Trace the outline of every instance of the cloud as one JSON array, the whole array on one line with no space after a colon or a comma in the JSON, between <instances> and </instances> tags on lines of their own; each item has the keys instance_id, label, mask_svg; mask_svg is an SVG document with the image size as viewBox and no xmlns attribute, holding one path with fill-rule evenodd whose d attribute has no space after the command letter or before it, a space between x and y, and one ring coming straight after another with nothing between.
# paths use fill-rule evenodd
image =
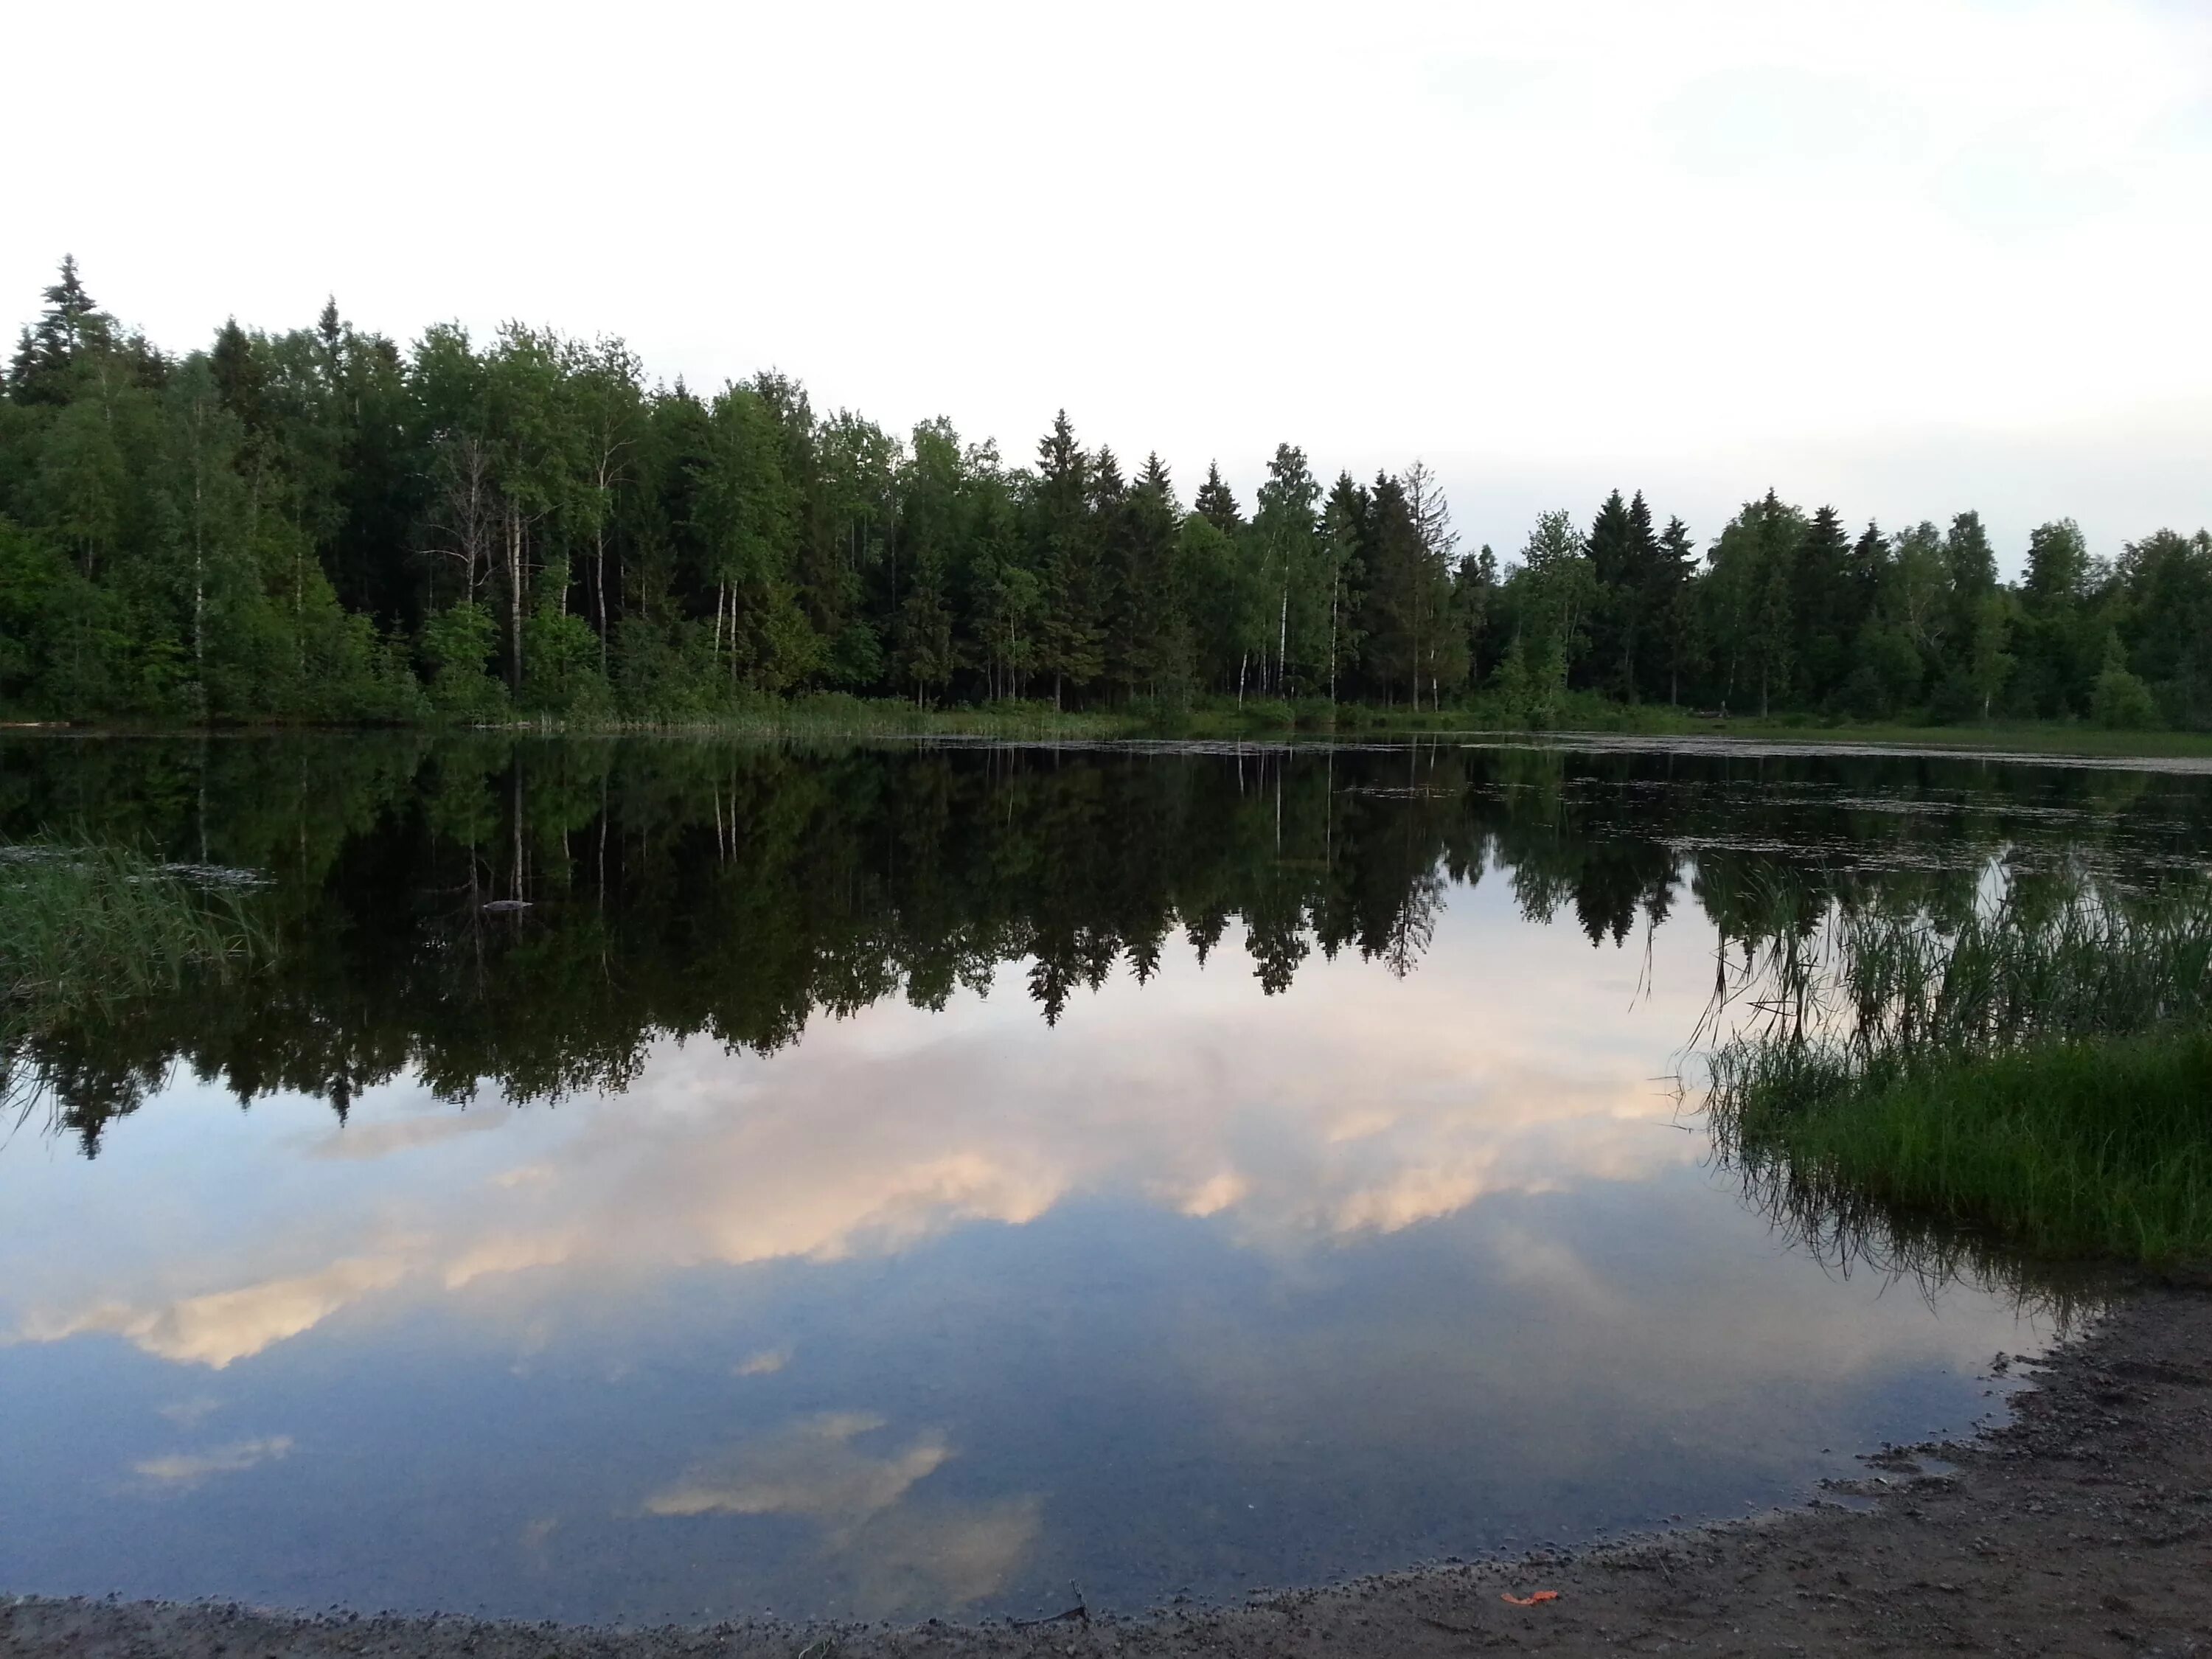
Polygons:
<instances>
[{"instance_id":1,"label":"cloud","mask_svg":"<svg viewBox=\"0 0 2212 1659\"><path fill-rule=\"evenodd\" d=\"M1947 166L1936 183L1936 196L1954 216L1981 234L2005 243L2014 243L2072 228L2097 216L2116 211L2125 205L2130 191L2121 177L2106 168L2070 161L2032 129L1991 136L1964 150Z\"/></svg>"},{"instance_id":2,"label":"cloud","mask_svg":"<svg viewBox=\"0 0 2212 1659\"><path fill-rule=\"evenodd\" d=\"M788 1346L758 1352L738 1364L734 1369L734 1375L742 1377L770 1375L782 1370L789 1362L793 1351Z\"/></svg>"},{"instance_id":3,"label":"cloud","mask_svg":"<svg viewBox=\"0 0 2212 1659\"><path fill-rule=\"evenodd\" d=\"M168 1486L186 1486L198 1484L211 1476L243 1471L289 1455L295 1442L287 1435L237 1442L198 1452L172 1454L134 1463L132 1472L141 1477Z\"/></svg>"},{"instance_id":4,"label":"cloud","mask_svg":"<svg viewBox=\"0 0 2212 1659\"><path fill-rule=\"evenodd\" d=\"M1916 155L1925 143L1926 120L1914 103L1863 79L1841 77L1786 65L1763 65L1726 70L1693 81L1656 111L1653 125L1676 161L1696 174L1731 178L1759 173L1801 175L1808 168L1828 168L1848 162L1900 161Z\"/></svg>"}]
</instances>

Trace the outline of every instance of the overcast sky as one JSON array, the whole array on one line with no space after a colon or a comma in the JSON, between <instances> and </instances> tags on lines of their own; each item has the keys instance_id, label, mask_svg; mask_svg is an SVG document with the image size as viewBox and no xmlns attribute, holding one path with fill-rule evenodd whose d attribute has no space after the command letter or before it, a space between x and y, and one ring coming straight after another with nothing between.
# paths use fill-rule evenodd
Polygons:
<instances>
[{"instance_id":1,"label":"overcast sky","mask_svg":"<svg viewBox=\"0 0 2212 1659\"><path fill-rule=\"evenodd\" d=\"M328 291L357 324L408 339L440 318L487 331L507 317L628 337L655 374L705 387L771 364L892 427L939 412L1020 459L1062 404L1085 441L1166 456L1187 495L1216 454L1244 497L1279 440L1301 444L1324 474L1427 460L1443 474L1466 540L1517 550L1535 511L1638 486L1705 537L1764 488L1890 524L1979 507L2012 568L2033 523L2075 515L2101 553L2157 526L2212 520L2212 3L2187 0L1462 0L1458 3L732 4L388 2L374 6L170 3L9 8L0 34L15 165L0 222L0 294L20 321L66 249L101 302L173 349L202 343L227 313L272 330L310 322Z\"/></svg>"}]
</instances>

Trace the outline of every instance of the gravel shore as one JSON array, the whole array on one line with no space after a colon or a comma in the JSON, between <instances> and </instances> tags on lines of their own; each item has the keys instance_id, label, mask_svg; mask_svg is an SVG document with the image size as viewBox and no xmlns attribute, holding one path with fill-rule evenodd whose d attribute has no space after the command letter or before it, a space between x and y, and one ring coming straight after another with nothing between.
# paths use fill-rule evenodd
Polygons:
<instances>
[{"instance_id":1,"label":"gravel shore","mask_svg":"<svg viewBox=\"0 0 2212 1659\"><path fill-rule=\"evenodd\" d=\"M1908 1449L1874 1457L1850 1494L1872 1503L1865 1511L1823 1507L1583 1553L1416 1571L1257 1598L1249 1605L1033 1626L791 1626L768 1623L630 1631L391 1617L303 1618L233 1606L26 1599L0 1603L0 1654L196 1659L673 1659L674 1656L731 1656L734 1659L981 1659L1105 1656L1459 1656L1479 1651L1820 1655L1948 1650L2082 1656L2212 1654L2212 1294L2164 1288L2134 1294L2045 1364L2008 1425L1969 1444ZM1555 1593L1525 1607L1504 1598Z\"/></svg>"}]
</instances>

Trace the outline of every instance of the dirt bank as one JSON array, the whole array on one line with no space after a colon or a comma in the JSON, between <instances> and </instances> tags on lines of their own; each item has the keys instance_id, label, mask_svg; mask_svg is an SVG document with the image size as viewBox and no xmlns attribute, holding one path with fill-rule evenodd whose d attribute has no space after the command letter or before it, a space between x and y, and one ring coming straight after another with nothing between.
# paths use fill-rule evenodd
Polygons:
<instances>
[{"instance_id":1,"label":"dirt bank","mask_svg":"<svg viewBox=\"0 0 2212 1659\"><path fill-rule=\"evenodd\" d=\"M1494 1651L1855 1654L1949 1650L2094 1656L2212 1653L2212 1295L2162 1290L2137 1296L2051 1362L2008 1427L1968 1444L1872 1459L1863 1488L1876 1505L1869 1513L1821 1509L1569 1557L1426 1571L1278 1595L1247 1606L1032 1626L798 1629L765 1624L626 1632L447 1620L307 1620L228 1607L27 1600L0 1606L0 1653L29 1655L432 1659L653 1659L684 1655L793 1659L994 1659L997 1656L1420 1656ZM1500 1598L1542 1590L1558 1599L1521 1608Z\"/></svg>"}]
</instances>

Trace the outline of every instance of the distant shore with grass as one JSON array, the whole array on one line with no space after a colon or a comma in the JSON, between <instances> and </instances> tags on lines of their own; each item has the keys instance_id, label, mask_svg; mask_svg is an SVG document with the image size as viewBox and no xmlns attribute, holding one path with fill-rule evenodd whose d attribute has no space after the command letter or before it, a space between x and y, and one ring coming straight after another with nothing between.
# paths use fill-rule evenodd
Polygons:
<instances>
[{"instance_id":1,"label":"distant shore with grass","mask_svg":"<svg viewBox=\"0 0 2212 1659\"><path fill-rule=\"evenodd\" d=\"M739 738L969 738L1006 740L1386 740L1471 734L1537 741L1551 738L1691 738L2080 756L2212 760L2212 732L2112 728L2078 721L2002 721L1957 724L1868 722L1798 714L1746 717L1654 704L1630 705L1595 696L1572 696L1546 724L1532 724L1500 698L1477 698L1437 709L1310 700L1215 699L1182 704L1138 702L1115 708L1064 711L1047 702L1008 700L973 705L929 706L906 700L822 693L748 699L709 714L416 723L431 729L513 729L591 735L628 732L690 733ZM265 729L249 723L201 727L157 722L0 720L0 730L96 733Z\"/></svg>"}]
</instances>

